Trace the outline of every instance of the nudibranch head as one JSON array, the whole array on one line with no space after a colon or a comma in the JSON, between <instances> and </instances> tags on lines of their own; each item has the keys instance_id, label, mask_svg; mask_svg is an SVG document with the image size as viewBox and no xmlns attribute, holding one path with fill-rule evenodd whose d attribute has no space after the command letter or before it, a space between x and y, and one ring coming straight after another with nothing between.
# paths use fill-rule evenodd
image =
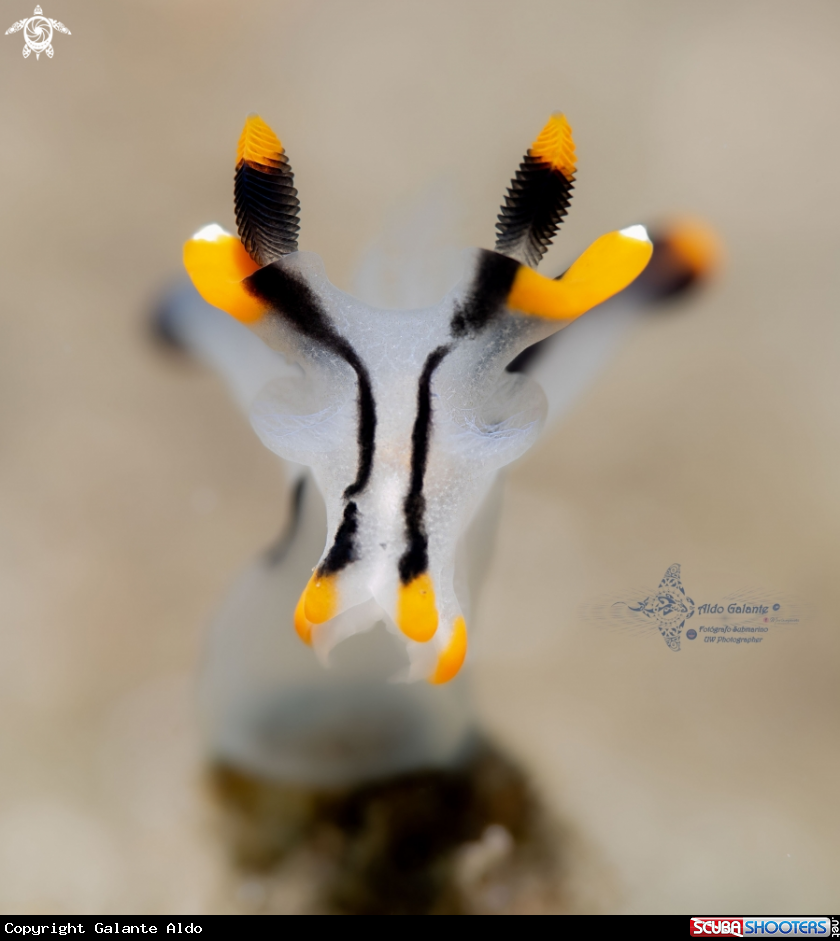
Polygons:
<instances>
[{"instance_id":1,"label":"nudibranch head","mask_svg":"<svg viewBox=\"0 0 840 941\"><path fill-rule=\"evenodd\" d=\"M534 271L567 213L577 164L571 130L563 115L553 115L521 162L498 218L495 251L477 249L468 254L463 281L433 307L405 312L374 309L331 285L318 256L296 250L299 206L292 171L280 140L258 116L249 117L238 148L235 187L238 238L213 225L201 230L185 246L184 263L203 299L241 320L297 367L264 387L251 406L251 422L265 445L287 460L309 466L327 504L328 536L324 552L301 596L294 617L294 630L322 656L341 640L384 619L405 641L411 662L406 678L445 683L457 674L466 658L469 599L456 565L464 534L502 467L522 455L535 442L545 414L545 397L535 381L506 369L519 354L627 286L645 267L653 250L643 226L635 226L602 236L557 280Z\"/></svg>"}]
</instances>

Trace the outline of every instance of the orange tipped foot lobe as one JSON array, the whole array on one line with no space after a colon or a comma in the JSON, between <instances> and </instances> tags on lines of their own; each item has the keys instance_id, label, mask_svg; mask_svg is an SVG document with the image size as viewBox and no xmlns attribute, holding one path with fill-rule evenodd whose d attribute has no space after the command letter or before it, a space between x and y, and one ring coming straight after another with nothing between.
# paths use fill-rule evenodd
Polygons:
<instances>
[{"instance_id":1,"label":"orange tipped foot lobe","mask_svg":"<svg viewBox=\"0 0 840 941\"><path fill-rule=\"evenodd\" d=\"M264 266L287 254L298 250L299 202L294 184L294 175L280 140L266 123L257 115L249 115L238 144L234 191L236 220L242 242L250 255L259 266Z\"/></svg>"},{"instance_id":2,"label":"orange tipped foot lobe","mask_svg":"<svg viewBox=\"0 0 840 941\"><path fill-rule=\"evenodd\" d=\"M302 599L303 605L302 614L310 624L316 625L326 622L336 614L338 607L338 594L335 575L321 575L316 571L311 578L305 590Z\"/></svg>"},{"instance_id":3,"label":"orange tipped foot lobe","mask_svg":"<svg viewBox=\"0 0 840 941\"><path fill-rule=\"evenodd\" d=\"M496 251L535 267L546 252L566 215L571 201L576 164L576 154L570 126L563 114L553 114L525 156L511 183L498 217Z\"/></svg>"},{"instance_id":4,"label":"orange tipped foot lobe","mask_svg":"<svg viewBox=\"0 0 840 941\"><path fill-rule=\"evenodd\" d=\"M463 617L459 617L455 620L451 637L448 644L440 654L434 671L429 679L430 684L438 685L448 682L458 674L465 660L467 649L467 629Z\"/></svg>"},{"instance_id":5,"label":"orange tipped foot lobe","mask_svg":"<svg viewBox=\"0 0 840 941\"><path fill-rule=\"evenodd\" d=\"M217 225L209 225L198 232L185 244L183 254L184 265L194 285L204 300L244 323L257 322L268 310L266 303L250 293L243 282L259 268L247 252L239 238L226 232Z\"/></svg>"},{"instance_id":6,"label":"orange tipped foot lobe","mask_svg":"<svg viewBox=\"0 0 840 941\"><path fill-rule=\"evenodd\" d=\"M312 642L312 634L313 624L306 618L305 609L305 605L306 591L300 597L295 610L293 622L295 630L299 637L306 645L311 646Z\"/></svg>"},{"instance_id":7,"label":"orange tipped foot lobe","mask_svg":"<svg viewBox=\"0 0 840 941\"><path fill-rule=\"evenodd\" d=\"M427 642L435 635L438 625L438 614L433 583L429 575L425 573L416 577L408 584L399 586L398 592L396 621L401 631L412 640L419 642Z\"/></svg>"}]
</instances>

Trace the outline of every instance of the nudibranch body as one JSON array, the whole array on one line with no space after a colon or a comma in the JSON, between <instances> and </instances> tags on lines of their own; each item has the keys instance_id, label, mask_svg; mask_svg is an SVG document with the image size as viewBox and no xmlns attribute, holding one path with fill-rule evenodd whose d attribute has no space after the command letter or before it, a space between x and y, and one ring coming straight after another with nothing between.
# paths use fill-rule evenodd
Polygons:
<instances>
[{"instance_id":1,"label":"nudibranch body","mask_svg":"<svg viewBox=\"0 0 840 941\"><path fill-rule=\"evenodd\" d=\"M332 286L317 255L297 250L298 202L291 169L280 141L258 116L248 118L239 146L235 190L238 238L213 225L201 230L185 245L184 262L202 298L247 324L277 356L250 402L251 422L264 444L285 459L309 467L326 503L328 536L323 554L300 598L293 622L299 636L324 657L336 643L383 620L404 638L411 664L406 678L444 683L457 674L466 656L469 600L466 580L458 575L458 554L465 533L501 468L522 455L535 441L546 413L546 397L537 382L508 368L519 355L627 286L645 267L653 250L644 227L635 226L600 237L559 279L548 279L534 271L568 210L575 173L575 156L570 127L563 116L554 114L528 152L511 184L498 220L496 249L469 252L463 281L434 306L422 310L392 311L373 308Z\"/></svg>"}]
</instances>

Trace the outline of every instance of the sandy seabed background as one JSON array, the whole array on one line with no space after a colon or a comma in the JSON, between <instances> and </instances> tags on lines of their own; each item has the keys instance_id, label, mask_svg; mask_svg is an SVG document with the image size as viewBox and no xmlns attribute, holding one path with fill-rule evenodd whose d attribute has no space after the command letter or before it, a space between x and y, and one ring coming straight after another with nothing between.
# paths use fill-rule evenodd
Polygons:
<instances>
[{"instance_id":1,"label":"sandy seabed background","mask_svg":"<svg viewBox=\"0 0 840 941\"><path fill-rule=\"evenodd\" d=\"M826 914L838 899L840 821L838 723L840 500L840 299L837 153L840 146L840 4L825 2L618 0L233 3L219 0L48 0L44 11L73 30L54 39L55 59L21 58L21 34L0 38L0 298L0 910L12 914L195 914L249 910L228 868L205 794L194 695L206 623L237 572L276 535L286 511L278 462L260 444L213 375L163 356L147 340L144 321L159 292L179 274L182 241L209 220L231 227L235 143L246 114L256 110L278 131L289 151L302 201L302 247L321 253L333 282L348 289L363 248L437 179L455 188L465 211L457 242L491 247L497 206L518 160L551 111L563 109L575 129L580 169L572 211L542 270L557 272L602 232L688 210L711 221L727 243L727 268L717 283L682 309L644 322L565 421L512 471L494 571L479 614L474 650L476 694L488 727L530 768L552 807L580 833L591 855L579 875L583 909L638 913ZM799 600L808 610L800 625L749 648L685 643L677 655L656 635L607 631L580 618L580 609L605 592L656 583L674 561L698 602L757 585ZM32 0L7 0L6 25L31 14Z\"/></svg>"}]
</instances>

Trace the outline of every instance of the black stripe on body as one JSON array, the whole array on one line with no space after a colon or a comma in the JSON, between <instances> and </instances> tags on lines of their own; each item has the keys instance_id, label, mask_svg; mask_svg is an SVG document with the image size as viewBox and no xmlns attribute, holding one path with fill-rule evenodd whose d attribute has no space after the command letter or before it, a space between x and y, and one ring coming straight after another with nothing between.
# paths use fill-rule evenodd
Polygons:
<instances>
[{"instance_id":1,"label":"black stripe on body","mask_svg":"<svg viewBox=\"0 0 840 941\"><path fill-rule=\"evenodd\" d=\"M376 412L369 372L350 343L336 332L314 293L300 278L272 264L256 272L243 283L249 291L264 301L303 333L343 359L356 373L358 385L358 432L359 462L356 480L345 489L344 496L349 499L363 491L369 480L372 468L375 446Z\"/></svg>"},{"instance_id":2,"label":"black stripe on body","mask_svg":"<svg viewBox=\"0 0 840 941\"><path fill-rule=\"evenodd\" d=\"M454 337L474 337L490 323L504 307L520 265L517 261L504 255L493 252L482 250L479 257L479 262L471 288L464 300L456 305L451 325L451 332Z\"/></svg>"},{"instance_id":3,"label":"black stripe on body","mask_svg":"<svg viewBox=\"0 0 840 941\"><path fill-rule=\"evenodd\" d=\"M236 221L241 240L254 261L261 265L266 265L287 254L298 250L299 204L293 173L285 154L281 152L266 165L242 160L238 163L235 174L234 197Z\"/></svg>"},{"instance_id":4,"label":"black stripe on body","mask_svg":"<svg viewBox=\"0 0 840 941\"><path fill-rule=\"evenodd\" d=\"M302 333L343 359L355 371L358 387L357 416L358 469L355 481L344 490L344 497L348 500L362 492L369 482L374 458L377 417L369 372L351 344L335 330L313 291L297 276L274 265L269 265L259 270L243 282L248 290L275 310ZM343 521L327 559L332 557L341 539L350 540L344 549L335 555L334 565L341 559L341 568L356 558L353 537L357 529L355 504L348 504ZM347 514L352 506L353 527L349 527Z\"/></svg>"},{"instance_id":5,"label":"black stripe on body","mask_svg":"<svg viewBox=\"0 0 840 941\"><path fill-rule=\"evenodd\" d=\"M346 505L342 521L338 529L332 547L317 571L318 576L326 576L336 574L358 558L358 552L355 539L358 529L358 506L353 500Z\"/></svg>"},{"instance_id":6,"label":"black stripe on body","mask_svg":"<svg viewBox=\"0 0 840 941\"><path fill-rule=\"evenodd\" d=\"M417 402L417 412L412 433L411 475L409 491L404 502L404 508L407 548L399 562L399 572L402 583L406 585L428 569L428 539L425 527L425 498L423 494L424 478L427 465L432 426L431 381L434 373L451 348L447 346L440 346L427 357L418 385Z\"/></svg>"},{"instance_id":7,"label":"black stripe on body","mask_svg":"<svg viewBox=\"0 0 840 941\"><path fill-rule=\"evenodd\" d=\"M569 179L557 168L528 152L512 180L496 223L497 236L496 251L508 255L516 256L531 267L536 267L553 240L569 208L574 184L573 177Z\"/></svg>"}]
</instances>

